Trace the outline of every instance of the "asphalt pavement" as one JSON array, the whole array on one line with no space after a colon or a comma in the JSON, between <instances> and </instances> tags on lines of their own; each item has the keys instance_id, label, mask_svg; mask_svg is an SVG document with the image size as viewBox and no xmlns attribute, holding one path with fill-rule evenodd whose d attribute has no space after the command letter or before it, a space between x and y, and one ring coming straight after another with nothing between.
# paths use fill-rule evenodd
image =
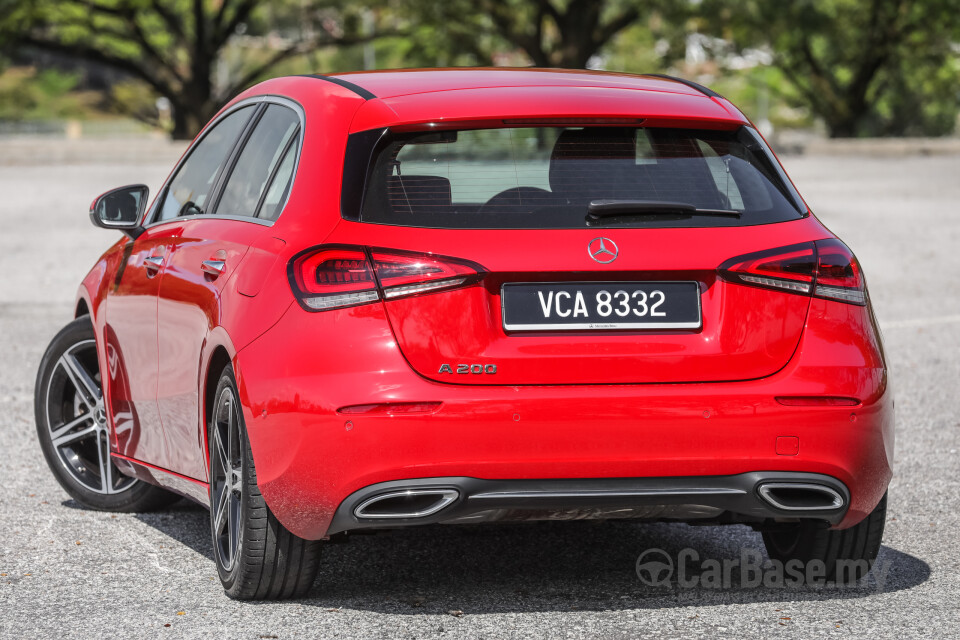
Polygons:
<instances>
[{"instance_id":1,"label":"asphalt pavement","mask_svg":"<svg viewBox=\"0 0 960 640\"><path fill-rule=\"evenodd\" d=\"M99 254L117 236L90 226L86 212L92 197L111 187L142 181L155 188L166 175L177 154L164 153L115 163L109 153L81 165L77 154L24 166L0 165L0 544L0 638L202 637L235 638L464 638L811 637L844 636L873 637L960 637L960 456L960 206L960 156L909 157L807 156L786 158L786 167L815 212L854 249L863 265L885 339L897 397L896 463L878 576L853 587L751 586L745 569L731 568L728 585L650 586L639 578L634 566L645 551L662 548L671 559L686 549L732 567L745 550L763 550L759 535L745 527L693 527L684 525L576 522L477 527L440 527L356 537L348 544L327 546L318 580L306 600L276 603L244 603L227 600L215 575L206 511L184 500L159 514L112 514L87 511L68 498L49 473L36 442L32 398L37 365L50 338L70 319L76 286Z\"/></svg>"}]
</instances>

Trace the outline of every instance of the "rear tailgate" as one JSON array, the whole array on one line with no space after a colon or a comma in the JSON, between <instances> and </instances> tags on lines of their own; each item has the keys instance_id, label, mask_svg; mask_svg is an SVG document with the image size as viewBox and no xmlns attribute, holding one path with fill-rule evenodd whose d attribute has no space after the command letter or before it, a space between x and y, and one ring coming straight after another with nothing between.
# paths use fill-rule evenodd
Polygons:
<instances>
[{"instance_id":1,"label":"rear tailgate","mask_svg":"<svg viewBox=\"0 0 960 640\"><path fill-rule=\"evenodd\" d=\"M709 382L753 379L771 375L787 363L800 341L810 297L769 287L768 272L733 281L718 278L718 267L734 257L830 236L810 215L760 136L750 127L702 118L696 128L663 126L647 118L679 106L660 102L692 97L617 93L623 101L636 101L636 118L582 118L573 122L484 121L457 129L451 124L352 136L345 170L356 182L345 181L341 211L344 219L327 242L383 248L383 265L372 251L389 320L398 344L413 369L431 380L460 384L543 385ZM460 260L480 265L483 278L463 278ZM421 272L444 290L425 290L408 276ZM351 253L358 270L344 276L367 278L365 297L373 295L368 273ZM390 250L433 255L410 258L390 258ZM809 291L810 282L786 284Z\"/></svg>"},{"instance_id":2,"label":"rear tailgate","mask_svg":"<svg viewBox=\"0 0 960 640\"><path fill-rule=\"evenodd\" d=\"M389 237L391 249L440 254L473 261L488 270L481 282L462 288L384 301L397 343L413 369L428 379L455 384L533 385L703 382L755 379L773 374L787 363L798 345L810 298L783 292L734 284L717 278L717 266L734 256L825 236L821 225L809 218L790 223L736 228L645 229L607 229L602 233L618 247L617 259L606 265L592 259L587 246L599 236L597 230L435 230L342 223L328 243L368 244L372 229L383 229ZM514 283L578 283L564 288L582 291L589 313L596 317L598 303L594 284L602 281L611 294L647 283L696 283L700 300L699 327L671 328L509 330L505 328L502 287ZM574 300L565 298L559 306L554 299L549 307L553 319L557 312L573 312ZM543 286L543 300L549 299L550 287Z\"/></svg>"}]
</instances>

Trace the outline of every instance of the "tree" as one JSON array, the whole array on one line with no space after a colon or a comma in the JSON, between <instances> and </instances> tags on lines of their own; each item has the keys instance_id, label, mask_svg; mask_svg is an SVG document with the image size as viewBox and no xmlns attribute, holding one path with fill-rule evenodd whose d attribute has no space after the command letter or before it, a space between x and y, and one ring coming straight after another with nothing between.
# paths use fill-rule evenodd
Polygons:
<instances>
[{"instance_id":1,"label":"tree","mask_svg":"<svg viewBox=\"0 0 960 640\"><path fill-rule=\"evenodd\" d=\"M566 3L556 3L552 0L480 0L476 3L489 17L499 35L523 49L537 67L585 68L589 60L618 33L640 18L640 10L636 2L618 2L610 0L572 0Z\"/></svg>"},{"instance_id":2,"label":"tree","mask_svg":"<svg viewBox=\"0 0 960 640\"><path fill-rule=\"evenodd\" d=\"M767 46L773 53L773 62L793 90L793 102L807 107L825 122L831 137L850 137L859 135L903 132L905 123L895 121L911 112L916 117L930 117L919 126L920 132L927 133L952 130L956 115L956 92L942 103L945 83L956 87L960 78L954 64L958 57L952 48L958 36L960 0L791 0L707 0L704 5L704 29L720 27L719 34L741 47ZM934 96L930 92L935 86L942 109L924 110L921 102ZM928 93L905 95L905 89ZM717 18L712 23L706 16Z\"/></svg>"},{"instance_id":3,"label":"tree","mask_svg":"<svg viewBox=\"0 0 960 640\"><path fill-rule=\"evenodd\" d=\"M18 43L103 64L119 70L144 83L170 102L173 121L172 136L176 139L191 139L224 103L282 62L327 45L356 43L365 40L354 28L358 23L346 0L313 0L295 5L288 3L269 3L264 0L53 0L31 8L30 23L34 26L21 32ZM300 19L298 26L272 38L276 43L247 68L225 84L217 82L215 76L218 59L233 37L264 21L270 13L279 11Z\"/></svg>"},{"instance_id":4,"label":"tree","mask_svg":"<svg viewBox=\"0 0 960 640\"><path fill-rule=\"evenodd\" d=\"M432 33L447 43L446 52L455 59L460 55L470 56L480 64L491 64L496 54L512 47L521 50L533 65L541 67L582 68L622 31L641 20L670 7L688 3L644 2L637 0L449 0L432 4L421 0L406 0L405 12L415 24L429 27Z\"/></svg>"},{"instance_id":5,"label":"tree","mask_svg":"<svg viewBox=\"0 0 960 640\"><path fill-rule=\"evenodd\" d=\"M25 0L0 0L0 54L6 53L14 47L20 34L29 24L29 11Z\"/></svg>"}]
</instances>

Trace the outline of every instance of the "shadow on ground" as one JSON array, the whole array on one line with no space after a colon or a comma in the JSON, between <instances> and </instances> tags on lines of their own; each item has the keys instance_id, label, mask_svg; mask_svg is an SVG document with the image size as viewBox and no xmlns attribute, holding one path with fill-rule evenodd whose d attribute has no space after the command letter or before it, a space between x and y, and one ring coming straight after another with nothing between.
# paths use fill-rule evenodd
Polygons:
<instances>
[{"instance_id":1,"label":"shadow on ground","mask_svg":"<svg viewBox=\"0 0 960 640\"><path fill-rule=\"evenodd\" d=\"M347 544L330 544L325 548L320 573L310 595L301 603L328 609L342 608L397 614L491 613L643 609L762 602L859 599L876 593L908 590L930 579L931 570L926 561L884 545L878 559L880 579L871 576L851 586L795 587L744 587L739 568L730 571L729 588L683 588L674 583L653 588L640 581L635 569L638 557L647 549L661 549L675 561L681 549L694 549L701 561L709 558L721 561L739 559L744 548L763 554L761 535L744 526L696 527L680 524L578 521L476 526L433 526L353 536ZM137 515L138 519L212 561L208 511L184 500L165 512Z\"/></svg>"}]
</instances>

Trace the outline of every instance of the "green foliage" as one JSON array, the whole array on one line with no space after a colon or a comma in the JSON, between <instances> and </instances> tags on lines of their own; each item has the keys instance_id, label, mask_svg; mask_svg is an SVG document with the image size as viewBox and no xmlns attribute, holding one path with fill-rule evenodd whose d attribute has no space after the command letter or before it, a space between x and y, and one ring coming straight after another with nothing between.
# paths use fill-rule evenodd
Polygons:
<instances>
[{"instance_id":1,"label":"green foliage","mask_svg":"<svg viewBox=\"0 0 960 640\"><path fill-rule=\"evenodd\" d=\"M960 103L960 54L960 0L603 0L105 0L0 0L0 71L5 47L24 45L105 65L124 72L128 79L111 90L110 107L143 120L156 119L156 97L165 96L172 103L174 137L190 137L226 100L267 75L365 68L374 52L377 67L529 65L581 68L598 59L603 68L643 73L678 68L681 75L712 75L711 84L753 113L768 113L775 125L809 125L814 117L824 122L832 136L899 135L942 135L955 131ZM0 107L7 113L67 112L83 107L62 89L69 76L35 77L0 83ZM692 32L724 39L731 49L698 66L681 64ZM725 56L754 47L772 54L772 67L724 68Z\"/></svg>"},{"instance_id":2,"label":"green foliage","mask_svg":"<svg viewBox=\"0 0 960 640\"><path fill-rule=\"evenodd\" d=\"M755 122L761 118L766 117L776 130L791 129L811 129L814 125L814 117L808 109L794 107L792 102L783 98L791 93L789 84L778 69L766 66L757 66L747 69L727 71L710 83L710 87L730 100Z\"/></svg>"},{"instance_id":3,"label":"green foliage","mask_svg":"<svg viewBox=\"0 0 960 640\"><path fill-rule=\"evenodd\" d=\"M157 95L150 87L141 82L133 80L126 80L115 84L109 89L108 111L114 114L130 117L141 122L160 127L167 123L160 122L157 117L156 101Z\"/></svg>"},{"instance_id":4,"label":"green foliage","mask_svg":"<svg viewBox=\"0 0 960 640\"><path fill-rule=\"evenodd\" d=\"M939 136L950 135L956 130L960 105L960 62L955 58L941 65L912 64L908 61L903 62L902 66L885 75L888 88L879 98L874 108L865 118L861 131L863 135L880 136Z\"/></svg>"},{"instance_id":5,"label":"green foliage","mask_svg":"<svg viewBox=\"0 0 960 640\"><path fill-rule=\"evenodd\" d=\"M20 44L109 66L144 84L155 95L167 97L173 107L173 137L190 138L228 100L279 65L328 44L347 44L357 40L358 17L364 9L346 0L282 0L270 3L265 0L48 0L39 4L25 0L0 0L18 3L20 31L16 37ZM145 119L148 101L124 89L117 94L119 106L132 108L131 115ZM227 64L220 64L224 51L232 48L241 53ZM0 13L0 25L10 22ZM0 32L13 32L3 25ZM251 46L236 46L238 41Z\"/></svg>"},{"instance_id":6,"label":"green foliage","mask_svg":"<svg viewBox=\"0 0 960 640\"><path fill-rule=\"evenodd\" d=\"M672 62L683 54L683 38L684 32L681 25L657 19L636 22L613 39L601 52L605 69L634 73L650 73L665 72Z\"/></svg>"},{"instance_id":7,"label":"green foliage","mask_svg":"<svg viewBox=\"0 0 960 640\"><path fill-rule=\"evenodd\" d=\"M46 70L39 72L32 68L14 68L0 76L0 120L20 121L25 120L62 119L83 117L90 112L82 96L71 93L78 81L78 75L51 70Z\"/></svg>"},{"instance_id":8,"label":"green foliage","mask_svg":"<svg viewBox=\"0 0 960 640\"><path fill-rule=\"evenodd\" d=\"M954 44L960 36L960 0L798 0L783 2L776 0L704 0L705 25L740 47L766 47L773 53L774 63L789 85L788 100L804 106L823 119L834 138L912 130L920 133L949 132L957 114L957 100L947 87L958 84ZM907 117L915 119L909 123L900 120Z\"/></svg>"},{"instance_id":9,"label":"green foliage","mask_svg":"<svg viewBox=\"0 0 960 640\"><path fill-rule=\"evenodd\" d=\"M420 48L410 50L417 56L435 60L442 65L466 60L473 64L504 63L545 67L584 68L591 57L598 53L626 28L666 7L679 4L658 0L642 3L636 0L446 0L442 2L426 2L422 0L398 0L401 11L415 30L415 41Z\"/></svg>"},{"instance_id":10,"label":"green foliage","mask_svg":"<svg viewBox=\"0 0 960 640\"><path fill-rule=\"evenodd\" d=\"M30 25L33 13L29 0L0 0L0 54L15 46L19 34Z\"/></svg>"}]
</instances>

